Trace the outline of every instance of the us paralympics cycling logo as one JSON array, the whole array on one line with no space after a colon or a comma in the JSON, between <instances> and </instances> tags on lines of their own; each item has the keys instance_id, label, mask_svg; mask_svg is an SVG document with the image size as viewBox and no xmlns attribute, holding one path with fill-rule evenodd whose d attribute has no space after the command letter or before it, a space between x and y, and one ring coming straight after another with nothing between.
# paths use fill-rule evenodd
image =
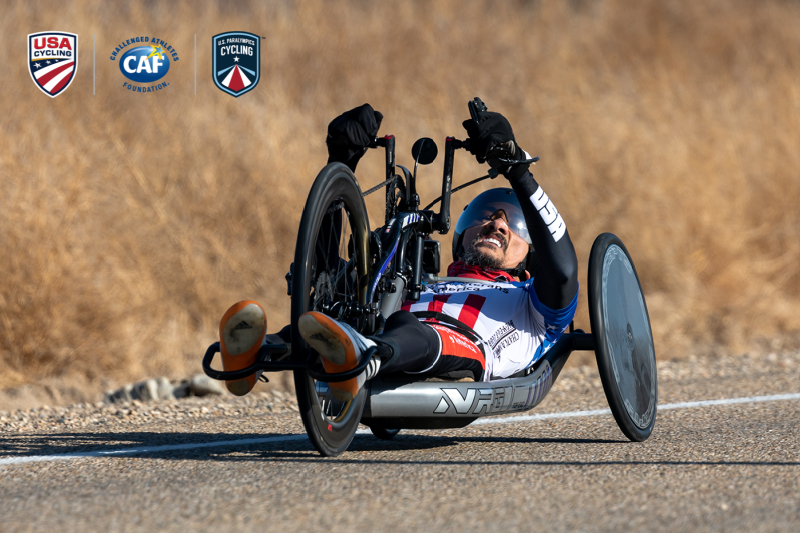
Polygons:
<instances>
[{"instance_id":1,"label":"us paralympics cycling logo","mask_svg":"<svg viewBox=\"0 0 800 533\"><path fill-rule=\"evenodd\" d=\"M78 34L56 31L28 34L28 51L29 71L34 82L39 89L49 96L54 98L66 90L74 79L78 63Z\"/></svg>"},{"instance_id":2,"label":"us paralympics cycling logo","mask_svg":"<svg viewBox=\"0 0 800 533\"><path fill-rule=\"evenodd\" d=\"M252 33L238 31L224 33L213 36L212 41L212 75L215 85L221 90L235 97L241 96L255 88L260 78L260 37Z\"/></svg>"},{"instance_id":3,"label":"us paralympics cycling logo","mask_svg":"<svg viewBox=\"0 0 800 533\"><path fill-rule=\"evenodd\" d=\"M177 62L179 58L176 50L166 41L153 37L142 36L123 41L113 50L110 57L111 61L118 61L120 71L131 82L123 81L123 87L132 92L145 93L158 91L167 88L171 83L162 80L169 72L172 61ZM134 47L126 50L130 46Z\"/></svg>"}]
</instances>

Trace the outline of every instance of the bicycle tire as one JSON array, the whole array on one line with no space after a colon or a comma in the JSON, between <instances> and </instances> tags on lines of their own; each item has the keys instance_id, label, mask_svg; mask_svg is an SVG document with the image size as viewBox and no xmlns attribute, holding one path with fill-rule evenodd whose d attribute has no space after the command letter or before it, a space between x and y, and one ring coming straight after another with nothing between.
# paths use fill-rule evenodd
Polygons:
<instances>
[{"instance_id":1,"label":"bicycle tire","mask_svg":"<svg viewBox=\"0 0 800 533\"><path fill-rule=\"evenodd\" d=\"M301 219L296 244L292 280L291 321L292 351L301 361L316 355L300 336L297 327L299 317L307 311L316 310L332 314L331 308L341 308L352 301L365 306L369 271L369 224L367 212L358 182L348 167L340 163L331 163L322 169L316 178L307 199ZM344 452L352 441L362 415L367 395L365 387L351 402L340 402L332 397L326 383L318 382L311 378L306 371L294 371L294 381L299 410L306 432L314 446L322 456L336 456ZM352 244L352 265L347 261L349 242L347 235L349 225ZM363 319L356 327L363 331Z\"/></svg>"},{"instance_id":2,"label":"bicycle tire","mask_svg":"<svg viewBox=\"0 0 800 533\"><path fill-rule=\"evenodd\" d=\"M596 238L590 254L588 278L588 292L590 320L595 342L595 352L603 388L611 410L619 428L632 441L641 442L649 437L655 425L657 406L657 378L655 352L649 316L638 276L629 253L620 239L611 233L603 233Z\"/></svg>"}]
</instances>

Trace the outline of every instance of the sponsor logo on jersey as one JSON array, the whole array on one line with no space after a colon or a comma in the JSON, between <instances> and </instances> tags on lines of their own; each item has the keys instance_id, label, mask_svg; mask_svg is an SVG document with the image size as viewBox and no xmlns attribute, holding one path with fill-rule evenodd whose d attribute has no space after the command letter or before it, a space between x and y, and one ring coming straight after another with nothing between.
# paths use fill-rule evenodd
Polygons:
<instances>
[{"instance_id":1,"label":"sponsor logo on jersey","mask_svg":"<svg viewBox=\"0 0 800 533\"><path fill-rule=\"evenodd\" d=\"M170 70L171 63L179 60L177 52L168 42L155 37L141 36L122 41L111 53L110 60L118 62L119 69L128 81L123 82L123 87L131 92L142 93L149 93L164 89L171 84L163 80Z\"/></svg>"},{"instance_id":2,"label":"sponsor logo on jersey","mask_svg":"<svg viewBox=\"0 0 800 533\"><path fill-rule=\"evenodd\" d=\"M498 328L488 341L488 344L493 348L505 337L512 333L516 331L513 321L514 320L510 320Z\"/></svg>"},{"instance_id":3,"label":"sponsor logo on jersey","mask_svg":"<svg viewBox=\"0 0 800 533\"><path fill-rule=\"evenodd\" d=\"M221 90L235 97L241 96L255 88L260 78L260 36L251 33L238 31L219 34L212 37L212 77L216 86Z\"/></svg>"},{"instance_id":4,"label":"sponsor logo on jersey","mask_svg":"<svg viewBox=\"0 0 800 533\"><path fill-rule=\"evenodd\" d=\"M49 31L29 34L27 46L28 50L29 71L33 80L37 87L50 97L56 97L67 89L74 79L78 63L78 34L58 31Z\"/></svg>"},{"instance_id":5,"label":"sponsor logo on jersey","mask_svg":"<svg viewBox=\"0 0 800 533\"><path fill-rule=\"evenodd\" d=\"M513 323L513 319L509 321L500 327L489 339L488 343L493 351L495 358L499 360L501 353L504 349L520 339L520 335Z\"/></svg>"},{"instance_id":6,"label":"sponsor logo on jersey","mask_svg":"<svg viewBox=\"0 0 800 533\"><path fill-rule=\"evenodd\" d=\"M478 283L462 282L458 282L440 282L433 284L428 284L424 285L422 292L427 293L446 294L450 293L471 292L494 289L502 292L505 294L509 294L509 288L516 288L509 284L501 285L490 282L482 282Z\"/></svg>"}]
</instances>

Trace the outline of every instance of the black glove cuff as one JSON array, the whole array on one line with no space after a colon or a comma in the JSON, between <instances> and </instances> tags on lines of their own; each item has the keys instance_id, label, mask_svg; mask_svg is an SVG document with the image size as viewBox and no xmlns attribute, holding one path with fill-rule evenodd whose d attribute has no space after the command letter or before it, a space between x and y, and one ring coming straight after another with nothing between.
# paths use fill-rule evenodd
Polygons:
<instances>
[{"instance_id":1,"label":"black glove cuff","mask_svg":"<svg viewBox=\"0 0 800 533\"><path fill-rule=\"evenodd\" d=\"M530 163L518 163L520 164L515 164L498 168L498 171L504 175L508 180L514 180L524 177L529 171ZM514 151L513 159L518 161L521 160L525 160L531 157L515 143L512 148Z\"/></svg>"},{"instance_id":2,"label":"black glove cuff","mask_svg":"<svg viewBox=\"0 0 800 533\"><path fill-rule=\"evenodd\" d=\"M347 165L354 174L358 163L366 151L368 149L361 149L357 151L351 149L336 147L331 147L329 144L329 153L328 164L335 162L341 162Z\"/></svg>"},{"instance_id":3,"label":"black glove cuff","mask_svg":"<svg viewBox=\"0 0 800 533\"><path fill-rule=\"evenodd\" d=\"M503 169L499 169L502 174L509 180L516 180L520 179L526 175L529 171L530 164L515 164L517 165L512 165Z\"/></svg>"}]
</instances>

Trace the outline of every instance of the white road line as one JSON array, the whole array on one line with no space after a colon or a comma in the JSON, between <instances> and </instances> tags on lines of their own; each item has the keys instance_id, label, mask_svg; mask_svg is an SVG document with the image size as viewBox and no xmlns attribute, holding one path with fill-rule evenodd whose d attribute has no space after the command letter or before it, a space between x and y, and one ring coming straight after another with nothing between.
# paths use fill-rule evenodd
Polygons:
<instances>
[{"instance_id":1,"label":"white road line","mask_svg":"<svg viewBox=\"0 0 800 533\"><path fill-rule=\"evenodd\" d=\"M752 403L793 400L800 399L800 393L794 393L792 394L786 394L766 396L758 396L741 398L729 399L712 400L666 404L658 406L658 410L673 409L679 409L720 405L725 405L745 403Z\"/></svg>"},{"instance_id":2,"label":"white road line","mask_svg":"<svg viewBox=\"0 0 800 533\"><path fill-rule=\"evenodd\" d=\"M610 409L594 410L578 411L555 413L550 413L535 415L527 415L510 417L496 418L486 418L476 420L470 425L487 424L512 423L560 418L567 418L593 416L611 414Z\"/></svg>"},{"instance_id":3,"label":"white road line","mask_svg":"<svg viewBox=\"0 0 800 533\"><path fill-rule=\"evenodd\" d=\"M10 457L0 459L0 466L35 462L67 460L75 459L134 455L183 450L281 442L301 440L308 439L305 434L291 435L184 444L129 448L113 450L102 450L53 455ZM795 400L800 400L800 393L787 394L675 403L659 405L657 410L681 409L725 405ZM473 424L502 424L551 419L606 415L611 413L609 409L578 411L498 418L488 418L476 420ZM370 430L357 430L357 434L369 434Z\"/></svg>"},{"instance_id":4,"label":"white road line","mask_svg":"<svg viewBox=\"0 0 800 533\"><path fill-rule=\"evenodd\" d=\"M665 404L657 406L659 411L674 409L682 409L711 406L777 401L796 400L800 399L800 393L788 394L727 399L711 400ZM486 418L477 420L471 425L483 424L510 423L551 419L604 415L611 414L610 409L602 409L598 410L578 411L556 413L549 413L537 415L532 415L498 418Z\"/></svg>"}]
</instances>

